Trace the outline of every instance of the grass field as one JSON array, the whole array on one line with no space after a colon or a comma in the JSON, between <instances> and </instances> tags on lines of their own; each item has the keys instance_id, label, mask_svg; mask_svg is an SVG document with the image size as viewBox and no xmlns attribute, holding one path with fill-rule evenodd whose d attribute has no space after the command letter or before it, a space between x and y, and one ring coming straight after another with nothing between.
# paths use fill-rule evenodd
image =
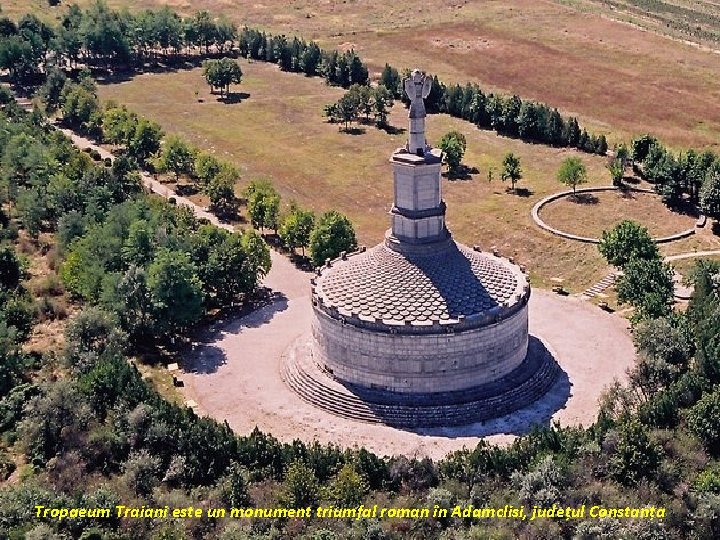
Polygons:
<instances>
[{"instance_id":1,"label":"grass field","mask_svg":"<svg viewBox=\"0 0 720 540\"><path fill-rule=\"evenodd\" d=\"M274 65L243 62L244 80L237 90L248 94L240 103L223 104L210 95L199 70L143 75L125 83L100 86L101 97L118 101L159 122L169 132L181 134L195 144L239 165L244 173L238 192L251 178L269 177L280 190L285 203L292 199L317 211L335 208L349 215L355 224L362 244L371 245L380 241L390 221L387 215L392 197L392 178L388 158L393 150L404 143L405 134L390 135L371 126L363 126L364 133L353 135L340 132L337 126L324 121L321 113L323 104L336 99L343 91L326 85L319 79L280 72ZM536 284L548 285L554 278L564 280L572 289L581 289L603 276L604 264L594 247L567 242L537 230L530 218L530 209L537 199L562 188L554 178L562 159L575 153L497 136L494 132L477 130L469 123L443 115L434 115L428 118L429 141L436 141L451 128L467 134L468 146L465 163L480 170L469 180L443 181L444 196L449 206L448 223L456 238L466 243L488 247L497 246L505 255L514 255L531 269ZM504 153L515 152L521 159L524 175L518 186L529 190L523 196L507 193L497 171L492 182L487 181L487 170L492 167L499 171ZM582 154L592 184L605 185L609 180L604 158ZM407 111L397 104L388 121L398 129L407 123Z\"/></svg>"},{"instance_id":2,"label":"grass field","mask_svg":"<svg viewBox=\"0 0 720 540\"><path fill-rule=\"evenodd\" d=\"M621 220L628 219L641 223L646 226L653 237L667 236L693 227L697 217L670 211L662 202L659 195L633 192L623 193L615 192L583 193L577 198L567 197L551 202L542 208L541 217L551 226L582 236L599 238L604 230L610 229Z\"/></svg>"},{"instance_id":3,"label":"grass field","mask_svg":"<svg viewBox=\"0 0 720 540\"><path fill-rule=\"evenodd\" d=\"M201 8L226 13L236 22L315 39L327 47L356 48L376 72L387 61L399 67L418 66L449 81L476 81L487 89L497 89L546 102L580 118L594 130L607 133L612 143L649 130L677 148L690 146L715 147L720 137L720 78L720 55L609 18L627 18L628 9L609 9L608 2L591 0L521 0L493 1L467 0L428 0L421 4L408 0L398 0L380 9L369 0L269 0L239 3L229 0L207 0ZM201 6L186 0L109 0L114 7L129 6L135 10L167 4L188 15ZM32 8L53 19L62 11L40 0L8 0L2 7L13 16ZM716 2L705 1L672 0L699 16L717 7ZM623 0L612 4L632 5L652 15L651 4L659 10L670 1ZM667 9L660 17L677 18ZM666 28L661 21L654 25L659 32Z\"/></svg>"}]
</instances>

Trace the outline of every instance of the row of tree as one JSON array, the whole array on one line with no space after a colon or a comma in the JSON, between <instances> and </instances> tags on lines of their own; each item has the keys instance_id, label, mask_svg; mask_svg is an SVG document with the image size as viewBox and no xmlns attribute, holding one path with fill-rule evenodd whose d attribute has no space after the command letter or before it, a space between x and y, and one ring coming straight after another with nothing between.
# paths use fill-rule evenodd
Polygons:
<instances>
[{"instance_id":1,"label":"row of tree","mask_svg":"<svg viewBox=\"0 0 720 540\"><path fill-rule=\"evenodd\" d=\"M81 63L89 66L114 70L134 69L150 62L183 60L182 55L230 55L240 53L243 57L276 63L285 71L302 72L309 76L323 75L328 83L347 87L353 84L366 84L369 72L355 52L324 51L315 43L247 28L240 29L224 16L216 17L203 10L184 18L166 6L157 10L145 10L135 13L111 10L103 0L97 0L83 10L74 4L69 7L56 27L49 26L33 15L26 15L17 24L7 17L0 19L0 67L9 69L14 82L29 86L42 77L42 72L53 66L74 67Z\"/></svg>"},{"instance_id":2,"label":"row of tree","mask_svg":"<svg viewBox=\"0 0 720 540\"><path fill-rule=\"evenodd\" d=\"M668 206L678 206L684 200L698 206L705 215L714 218L720 218L720 158L710 150L700 153L692 149L675 154L664 146L655 138L649 135L645 135L633 140L631 152L623 149L622 155L630 154L631 159L642 176L654 185L656 190Z\"/></svg>"},{"instance_id":3,"label":"row of tree","mask_svg":"<svg viewBox=\"0 0 720 540\"><path fill-rule=\"evenodd\" d=\"M650 236L646 228L632 221L624 220L611 229L603 232L599 248L600 252L610 264L622 270L622 274L616 283L619 303L628 303L635 308L635 320L660 317L669 315L672 308L674 295L673 272L671 267L663 262L659 249Z\"/></svg>"},{"instance_id":4,"label":"row of tree","mask_svg":"<svg viewBox=\"0 0 720 540\"><path fill-rule=\"evenodd\" d=\"M123 153L110 163L96 165L87 153L78 151L62 134L49 128L10 121L2 118L7 127L0 141L4 186L9 199L16 207L28 232L35 236L42 231L57 231L64 258L60 275L68 290L87 301L104 305L107 310L117 314L125 330L136 340L173 335L189 327L210 309L232 306L252 294L260 279L269 269L269 253L262 239L252 232L233 234L197 222L188 209L149 200L142 193L137 164L144 155L136 146L133 153ZM232 194L237 173L221 177L229 166L201 153L194 154L178 139L168 138L155 160L168 167L176 167L188 157L192 165L196 162L211 187L220 179L229 183ZM109 106L102 115L101 130L108 139L131 148L143 120L123 108ZM73 88L82 88L88 82L82 82ZM160 136L159 128L152 132Z\"/></svg>"},{"instance_id":5,"label":"row of tree","mask_svg":"<svg viewBox=\"0 0 720 540\"><path fill-rule=\"evenodd\" d=\"M362 120L366 123L370 123L370 118L372 114L376 126L380 128L386 127L389 110L393 105L393 96L384 85L373 86L353 84L345 94L336 102L325 106L324 113L331 123L344 123L345 131L349 130L351 123Z\"/></svg>"},{"instance_id":6,"label":"row of tree","mask_svg":"<svg viewBox=\"0 0 720 540\"><path fill-rule=\"evenodd\" d=\"M337 258L343 252L349 253L357 249L357 240L353 226L348 218L336 211L327 211L317 218L313 212L299 207L295 202L291 202L287 210L281 214L280 209L281 197L267 180L254 180L248 185L244 192L247 203L248 214L254 227L260 229L270 228L277 232L285 247L293 253L300 247L303 258L307 247L310 251L310 259L315 266L319 266L330 260Z\"/></svg>"},{"instance_id":7,"label":"row of tree","mask_svg":"<svg viewBox=\"0 0 720 540\"><path fill-rule=\"evenodd\" d=\"M605 155L609 146L604 135L595 136L580 127L576 117L564 118L557 109L552 109L547 105L522 99L516 95L508 96L492 93L485 93L476 83L445 85L434 75L430 92L425 101L427 112L444 113L469 121L482 129L494 129L497 133L531 142L545 143L552 146L576 148L584 152ZM410 75L410 70L406 69L401 73L395 68L386 64L381 74L379 82L391 91L396 98L401 98L405 104L409 103L402 87L402 80Z\"/></svg>"}]
</instances>

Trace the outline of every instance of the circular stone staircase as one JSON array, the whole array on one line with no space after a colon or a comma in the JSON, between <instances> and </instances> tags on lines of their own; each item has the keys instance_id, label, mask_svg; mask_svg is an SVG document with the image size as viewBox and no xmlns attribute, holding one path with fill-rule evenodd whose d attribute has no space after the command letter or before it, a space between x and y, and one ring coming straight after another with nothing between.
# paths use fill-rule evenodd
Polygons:
<instances>
[{"instance_id":1,"label":"circular stone staircase","mask_svg":"<svg viewBox=\"0 0 720 540\"><path fill-rule=\"evenodd\" d=\"M282 379L300 398L318 408L343 418L401 428L420 428L462 426L500 417L528 406L543 396L552 388L562 371L558 364L539 339L531 338L526 358L521 365L500 380L469 390L454 392L415 394L399 394L342 384L314 361L312 347L312 337L304 336L296 341L287 351L283 360Z\"/></svg>"}]
</instances>

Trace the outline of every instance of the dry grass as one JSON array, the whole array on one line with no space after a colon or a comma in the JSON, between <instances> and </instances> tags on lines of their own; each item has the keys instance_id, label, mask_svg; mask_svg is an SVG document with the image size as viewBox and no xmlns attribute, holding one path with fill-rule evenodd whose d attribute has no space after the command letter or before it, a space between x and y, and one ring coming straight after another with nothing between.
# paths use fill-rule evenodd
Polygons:
<instances>
[{"instance_id":1,"label":"dry grass","mask_svg":"<svg viewBox=\"0 0 720 540\"><path fill-rule=\"evenodd\" d=\"M37 322L33 327L29 340L25 343L24 348L27 352L58 352L63 348L66 319L78 309L70 301L64 290L55 269L57 258L55 239L52 234L43 233L37 241L31 240L22 230L18 239L18 248L28 261L28 279L26 285L36 303L34 307Z\"/></svg>"},{"instance_id":2,"label":"dry grass","mask_svg":"<svg viewBox=\"0 0 720 540\"><path fill-rule=\"evenodd\" d=\"M720 256L712 256L708 257L697 258L687 259L683 259L675 261L671 263L675 270L675 271L684 276L688 276L699 260L705 260L720 261Z\"/></svg>"},{"instance_id":3,"label":"dry grass","mask_svg":"<svg viewBox=\"0 0 720 540\"><path fill-rule=\"evenodd\" d=\"M172 374L162 362L154 363L148 363L141 361L132 361L140 373L143 379L147 380L159 393L166 400L179 405L183 405L185 400L180 391L174 386Z\"/></svg>"},{"instance_id":4,"label":"dry grass","mask_svg":"<svg viewBox=\"0 0 720 540\"><path fill-rule=\"evenodd\" d=\"M551 202L542 209L541 216L548 224L561 230L582 236L599 238L604 230L608 230L621 221L626 219L635 221L646 226L653 237L667 236L693 227L697 217L671 212L662 202L658 195L647 193L630 192L624 193L616 192L581 193L576 197L567 197Z\"/></svg>"},{"instance_id":5,"label":"dry grass","mask_svg":"<svg viewBox=\"0 0 720 540\"><path fill-rule=\"evenodd\" d=\"M109 5L137 10L168 5L187 16L201 7L215 13L224 13L241 25L259 26L274 31L316 39L325 47L356 48L375 71L388 62L399 67L416 65L449 81L477 81L485 88L496 89L543 101L580 117L591 129L608 133L612 141L651 131L675 147L717 147L720 130L720 108L716 107L720 96L720 55L610 18L624 15L598 0L508 0L503 2L472 0L428 0L422 4L409 0L399 0L383 6L364 0L269 0L237 3L229 0L208 0L200 5L182 0L109 0ZM15 17L29 9L53 20L65 8L48 8L44 0L18 1L3 2L3 11ZM648 27L664 33L668 29L660 22ZM683 0L671 0L675 3L692 4ZM82 6L91 0L80 0Z\"/></svg>"},{"instance_id":6,"label":"dry grass","mask_svg":"<svg viewBox=\"0 0 720 540\"><path fill-rule=\"evenodd\" d=\"M380 241L389 223L387 215L391 201L391 172L388 159L393 150L404 143L405 134L390 135L371 126L363 126L365 132L356 136L339 132L338 127L324 121L321 113L323 105L338 98L343 91L325 85L321 80L282 72L268 64L243 62L244 80L238 90L249 95L239 103L227 104L218 102L210 95L199 70L143 75L128 82L100 87L101 97L114 99L159 122L168 132L179 133L195 144L237 164L244 173L237 192L251 179L262 176L269 177L280 190L285 203L292 199L319 212L334 208L348 214L355 224L362 243L369 245ZM469 180L443 182L444 196L449 206L448 223L456 238L465 243L499 247L502 252L528 264L536 284L547 285L552 277L561 279L572 289L582 289L603 276L605 265L594 247L570 243L540 232L530 220L530 209L538 198L562 188L554 179L560 162L575 151L548 148L498 136L492 132L478 130L468 123L440 114L428 119L429 141L436 141L449 129L459 129L469 139L465 163L481 171ZM525 175L518 187L529 190L524 196L509 194L496 171L494 180L488 183L487 172L490 166L499 171L504 154L511 151L520 157ZM592 184L608 184L604 159L583 154ZM390 117L390 123L397 127L405 126L407 111L397 104ZM201 102L196 99L194 91L199 89Z\"/></svg>"}]
</instances>

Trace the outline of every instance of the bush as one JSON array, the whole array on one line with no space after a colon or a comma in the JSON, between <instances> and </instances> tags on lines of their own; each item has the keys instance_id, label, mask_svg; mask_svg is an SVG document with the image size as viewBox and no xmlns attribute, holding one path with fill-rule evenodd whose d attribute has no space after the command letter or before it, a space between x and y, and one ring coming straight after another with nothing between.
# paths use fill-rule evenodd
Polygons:
<instances>
[{"instance_id":1,"label":"bush","mask_svg":"<svg viewBox=\"0 0 720 540\"><path fill-rule=\"evenodd\" d=\"M314 505L320 497L320 485L317 478L312 470L307 465L300 461L294 461L288 468L285 476L283 502L289 507L299 508Z\"/></svg>"},{"instance_id":2,"label":"bush","mask_svg":"<svg viewBox=\"0 0 720 540\"><path fill-rule=\"evenodd\" d=\"M720 494L720 465L716 464L715 465L708 467L699 473L693 483L693 489L700 492L707 492L716 494Z\"/></svg>"},{"instance_id":3,"label":"bush","mask_svg":"<svg viewBox=\"0 0 720 540\"><path fill-rule=\"evenodd\" d=\"M659 447L651 441L646 428L635 419L631 419L620 426L617 432L617 442L608 463L611 478L627 486L634 486L642 478L653 477L660 463L661 451Z\"/></svg>"},{"instance_id":4,"label":"bush","mask_svg":"<svg viewBox=\"0 0 720 540\"><path fill-rule=\"evenodd\" d=\"M714 455L720 455L720 386L716 386L714 391L703 396L687 413L687 421L688 427L692 433L696 435L703 443L707 450Z\"/></svg>"},{"instance_id":5,"label":"bush","mask_svg":"<svg viewBox=\"0 0 720 540\"><path fill-rule=\"evenodd\" d=\"M161 465L160 459L149 454L145 449L131 455L123 466L123 476L129 487L139 496L146 496L150 494L154 486L158 485Z\"/></svg>"}]
</instances>

